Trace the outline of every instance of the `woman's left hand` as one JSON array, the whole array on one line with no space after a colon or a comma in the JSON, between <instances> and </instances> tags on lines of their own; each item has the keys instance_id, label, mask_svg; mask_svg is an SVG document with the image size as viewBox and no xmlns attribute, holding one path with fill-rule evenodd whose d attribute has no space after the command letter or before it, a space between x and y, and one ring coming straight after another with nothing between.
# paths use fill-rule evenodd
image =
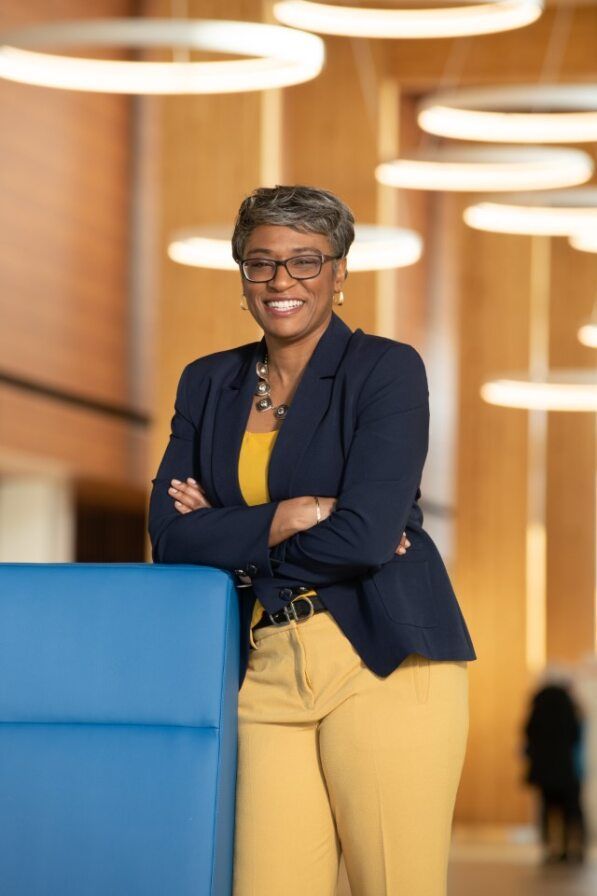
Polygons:
<instances>
[{"instance_id":1,"label":"woman's left hand","mask_svg":"<svg viewBox=\"0 0 597 896\"><path fill-rule=\"evenodd\" d=\"M185 514L200 508L204 508L212 506L206 497L201 486L193 478L188 477L185 482L175 479L171 479L171 485L168 492L174 500L175 509L180 513Z\"/></svg>"}]
</instances>

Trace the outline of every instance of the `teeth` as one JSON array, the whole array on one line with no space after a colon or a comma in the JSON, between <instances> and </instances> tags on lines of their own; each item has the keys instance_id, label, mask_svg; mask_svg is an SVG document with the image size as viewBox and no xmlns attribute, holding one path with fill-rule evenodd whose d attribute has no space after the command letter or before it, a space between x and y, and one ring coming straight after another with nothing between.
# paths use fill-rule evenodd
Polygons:
<instances>
[{"instance_id":1,"label":"teeth","mask_svg":"<svg viewBox=\"0 0 597 896\"><path fill-rule=\"evenodd\" d=\"M268 306L281 309L282 310L300 306L304 303L302 301L294 300L287 301L267 301Z\"/></svg>"}]
</instances>

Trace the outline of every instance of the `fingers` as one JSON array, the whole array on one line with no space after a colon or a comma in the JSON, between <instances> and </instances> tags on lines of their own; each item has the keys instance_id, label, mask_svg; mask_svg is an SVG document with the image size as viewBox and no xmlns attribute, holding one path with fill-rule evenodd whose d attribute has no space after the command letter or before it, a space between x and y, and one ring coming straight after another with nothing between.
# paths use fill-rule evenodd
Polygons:
<instances>
[{"instance_id":1,"label":"fingers","mask_svg":"<svg viewBox=\"0 0 597 896\"><path fill-rule=\"evenodd\" d=\"M411 543L407 537L404 531L399 544L396 549L395 553L401 555L405 554L407 550L411 545Z\"/></svg>"},{"instance_id":2,"label":"fingers","mask_svg":"<svg viewBox=\"0 0 597 896\"><path fill-rule=\"evenodd\" d=\"M185 482L176 479L172 479L168 492L174 500L174 505L177 511L184 514L203 507L209 507L211 506L205 497L201 486L189 476Z\"/></svg>"},{"instance_id":3,"label":"fingers","mask_svg":"<svg viewBox=\"0 0 597 896\"><path fill-rule=\"evenodd\" d=\"M328 518L336 509L337 499L336 497L321 497L320 495L319 499L324 518Z\"/></svg>"}]
</instances>

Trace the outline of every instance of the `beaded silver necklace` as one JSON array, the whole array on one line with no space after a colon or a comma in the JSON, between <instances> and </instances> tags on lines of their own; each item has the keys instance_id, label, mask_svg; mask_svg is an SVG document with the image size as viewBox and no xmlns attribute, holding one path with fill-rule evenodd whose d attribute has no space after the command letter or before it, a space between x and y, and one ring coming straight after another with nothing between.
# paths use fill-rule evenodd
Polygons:
<instances>
[{"instance_id":1,"label":"beaded silver necklace","mask_svg":"<svg viewBox=\"0 0 597 896\"><path fill-rule=\"evenodd\" d=\"M274 407L271 398L271 387L268 377L268 357L266 352L264 362L258 361L256 365L256 370L258 378L258 382L255 393L260 398L254 405L259 412L271 409L274 415L277 419L284 419L289 409L289 405L283 403Z\"/></svg>"}]
</instances>

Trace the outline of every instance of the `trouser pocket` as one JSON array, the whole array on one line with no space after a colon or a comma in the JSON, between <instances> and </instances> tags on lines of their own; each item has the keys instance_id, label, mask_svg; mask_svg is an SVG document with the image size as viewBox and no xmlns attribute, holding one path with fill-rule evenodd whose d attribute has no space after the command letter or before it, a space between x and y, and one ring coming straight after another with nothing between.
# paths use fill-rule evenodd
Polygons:
<instances>
[{"instance_id":1,"label":"trouser pocket","mask_svg":"<svg viewBox=\"0 0 597 896\"><path fill-rule=\"evenodd\" d=\"M412 672L416 699L418 703L426 703L429 699L431 663L428 657L415 653L412 656Z\"/></svg>"}]
</instances>

